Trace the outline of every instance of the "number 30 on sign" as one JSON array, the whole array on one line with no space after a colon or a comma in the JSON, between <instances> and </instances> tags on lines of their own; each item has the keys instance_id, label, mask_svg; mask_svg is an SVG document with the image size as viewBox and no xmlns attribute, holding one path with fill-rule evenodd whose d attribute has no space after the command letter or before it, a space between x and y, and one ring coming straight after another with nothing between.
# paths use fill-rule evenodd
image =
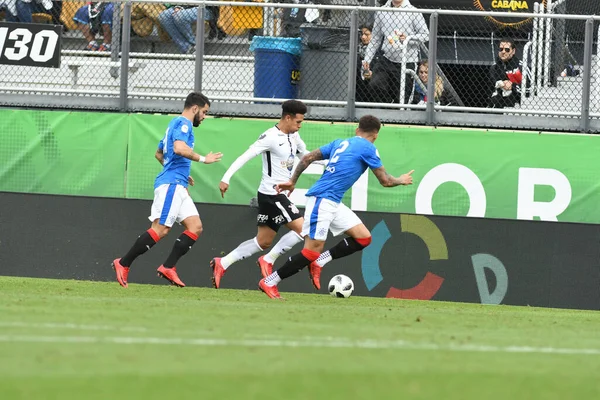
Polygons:
<instances>
[{"instance_id":1,"label":"number 30 on sign","mask_svg":"<svg viewBox=\"0 0 600 400\"><path fill-rule=\"evenodd\" d=\"M47 67L52 67L56 68L60 67L61 39L62 30L60 26L40 24L31 24L9 23L0 22L0 64Z\"/></svg>"}]
</instances>

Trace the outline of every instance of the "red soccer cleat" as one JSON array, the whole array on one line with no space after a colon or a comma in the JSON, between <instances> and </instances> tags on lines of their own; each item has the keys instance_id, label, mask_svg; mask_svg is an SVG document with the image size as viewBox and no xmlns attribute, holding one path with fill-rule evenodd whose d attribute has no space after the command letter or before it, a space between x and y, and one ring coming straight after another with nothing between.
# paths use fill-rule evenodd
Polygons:
<instances>
[{"instance_id":1,"label":"red soccer cleat","mask_svg":"<svg viewBox=\"0 0 600 400\"><path fill-rule=\"evenodd\" d=\"M223 267L221 263L221 258L213 258L210 262L210 266L213 270L213 274L212 279L213 287L217 289L220 287L220 281L223 275L224 275L226 271Z\"/></svg>"},{"instance_id":2,"label":"red soccer cleat","mask_svg":"<svg viewBox=\"0 0 600 400\"><path fill-rule=\"evenodd\" d=\"M320 278L322 270L322 267L317 264L314 260L309 266L309 273L311 281L316 290L320 290L321 287L320 282Z\"/></svg>"},{"instance_id":3,"label":"red soccer cleat","mask_svg":"<svg viewBox=\"0 0 600 400\"><path fill-rule=\"evenodd\" d=\"M125 267L120 264L120 258L118 258L113 261L111 265L113 269L116 273L116 277L118 282L122 287L127 288L128 286L127 279L128 277L129 267Z\"/></svg>"},{"instance_id":4,"label":"red soccer cleat","mask_svg":"<svg viewBox=\"0 0 600 400\"><path fill-rule=\"evenodd\" d=\"M259 289L269 297L269 298L283 300L283 299L280 295L278 289L276 285L272 286L268 286L266 283L264 278L259 281Z\"/></svg>"},{"instance_id":5,"label":"red soccer cleat","mask_svg":"<svg viewBox=\"0 0 600 400\"><path fill-rule=\"evenodd\" d=\"M185 285L179 278L176 272L176 267L170 268L166 268L162 265L157 269L158 275L158 276L163 278L167 280L172 284L177 286L180 287L185 287Z\"/></svg>"},{"instance_id":6,"label":"red soccer cleat","mask_svg":"<svg viewBox=\"0 0 600 400\"><path fill-rule=\"evenodd\" d=\"M273 264L269 263L264 260L264 256L262 256L258 258L257 264L259 267L261 271L262 277L265 278L271 274L273 269Z\"/></svg>"}]
</instances>

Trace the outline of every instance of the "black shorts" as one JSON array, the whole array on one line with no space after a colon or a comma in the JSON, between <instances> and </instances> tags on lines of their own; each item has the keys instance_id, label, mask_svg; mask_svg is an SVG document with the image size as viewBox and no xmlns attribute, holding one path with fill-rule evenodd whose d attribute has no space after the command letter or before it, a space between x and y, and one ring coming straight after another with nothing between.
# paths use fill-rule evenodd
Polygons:
<instances>
[{"instance_id":1,"label":"black shorts","mask_svg":"<svg viewBox=\"0 0 600 400\"><path fill-rule=\"evenodd\" d=\"M268 195L258 192L258 197L257 195L259 212L257 218L257 226L267 226L277 232L280 226L293 221L303 216L295 205L291 202L287 196L283 194L273 195Z\"/></svg>"}]
</instances>

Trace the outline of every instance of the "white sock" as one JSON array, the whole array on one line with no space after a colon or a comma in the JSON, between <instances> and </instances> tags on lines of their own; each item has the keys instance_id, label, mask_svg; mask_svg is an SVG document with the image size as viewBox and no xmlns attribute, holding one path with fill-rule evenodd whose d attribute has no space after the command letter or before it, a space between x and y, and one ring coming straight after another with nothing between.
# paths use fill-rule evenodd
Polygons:
<instances>
[{"instance_id":1,"label":"white sock","mask_svg":"<svg viewBox=\"0 0 600 400\"><path fill-rule=\"evenodd\" d=\"M274 272L265 278L265 282L267 286L271 287L275 286L279 283L280 283L282 279L279 276L276 270L275 272Z\"/></svg>"},{"instance_id":2,"label":"white sock","mask_svg":"<svg viewBox=\"0 0 600 400\"><path fill-rule=\"evenodd\" d=\"M221 259L221 263L224 269L226 269L234 263L238 261L242 260L254 254L263 250L258 244L256 238L253 238L242 243L235 249Z\"/></svg>"},{"instance_id":3,"label":"white sock","mask_svg":"<svg viewBox=\"0 0 600 400\"><path fill-rule=\"evenodd\" d=\"M332 261L332 257L329 250L328 250L324 252L317 258L316 263L321 267L322 267L329 262Z\"/></svg>"},{"instance_id":4,"label":"white sock","mask_svg":"<svg viewBox=\"0 0 600 400\"><path fill-rule=\"evenodd\" d=\"M303 238L294 231L290 231L282 237L272 249L269 253L264 256L264 260L270 264L274 264L277 258L282 255L289 251L292 247L299 243L303 241Z\"/></svg>"}]
</instances>

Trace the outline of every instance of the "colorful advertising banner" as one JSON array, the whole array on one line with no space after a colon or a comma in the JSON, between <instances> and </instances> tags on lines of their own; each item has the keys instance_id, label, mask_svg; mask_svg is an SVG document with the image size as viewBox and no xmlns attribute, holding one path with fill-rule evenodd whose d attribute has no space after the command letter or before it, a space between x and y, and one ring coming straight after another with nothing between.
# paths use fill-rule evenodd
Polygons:
<instances>
[{"instance_id":1,"label":"colorful advertising banner","mask_svg":"<svg viewBox=\"0 0 600 400\"><path fill-rule=\"evenodd\" d=\"M531 220L600 223L600 183L597 176L600 168L600 136L402 126L384 126L375 142L387 171L396 176L414 169L414 185L407 187L383 188L371 172L367 171L343 199L353 210ZM153 182L161 167L154 157L158 142L163 136L172 115L116 114L11 110L1 110L4 144L0 149L0 191L153 199ZM248 204L255 195L261 176L261 156L254 158L235 174L223 200L217 185L227 169L262 133L278 121L271 120L208 118L195 131L195 151L201 154L223 151L222 162L208 165L192 163L192 175L197 183L189 191L196 202L222 204ZM338 138L352 137L355 133L356 124L305 122L300 133L310 150ZM304 193L319 177L324 167L313 165L305 172L292 196L297 205L304 205Z\"/></svg>"},{"instance_id":2,"label":"colorful advertising banner","mask_svg":"<svg viewBox=\"0 0 600 400\"><path fill-rule=\"evenodd\" d=\"M392 298L584 309L600 309L600 246L600 225L525 221L366 212L357 212L372 234L373 242L361 252L329 263L323 269L320 293L327 295L327 283L336 274L345 274L353 280L355 287L354 295ZM148 223L149 200L135 200L0 193L0 201L3 206L0 261L2 275L110 281L118 288L110 262L124 253ZM186 256L177 262L178 275L189 286L212 287L210 260L228 253L256 233L257 210L253 207L197 203L205 232ZM167 284L156 276L156 269L168 254L178 234L160 242L136 261L135 272L129 275L129 283ZM257 253L232 265L221 281L222 288L256 290L261 275L255 261L262 253ZM281 291L315 293L307 271L302 271L279 285ZM31 225L44 234L44 241L31 242ZM334 247L342 238L329 236L325 248ZM292 255L302 250L299 243L287 254ZM287 257L280 257L275 264L278 269ZM44 210L43 218L30 210ZM282 228L279 238L288 231ZM30 251L22 251L28 243Z\"/></svg>"}]
</instances>

